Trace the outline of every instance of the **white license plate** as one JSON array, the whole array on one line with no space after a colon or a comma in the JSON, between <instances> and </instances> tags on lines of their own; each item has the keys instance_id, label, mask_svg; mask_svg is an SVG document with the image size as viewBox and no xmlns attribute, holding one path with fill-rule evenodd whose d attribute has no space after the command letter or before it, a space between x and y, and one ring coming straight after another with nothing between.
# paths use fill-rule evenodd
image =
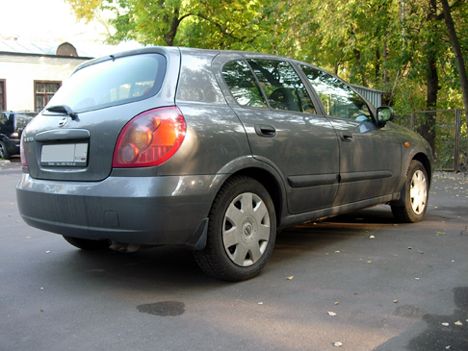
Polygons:
<instances>
[{"instance_id":1,"label":"white license plate","mask_svg":"<svg viewBox=\"0 0 468 351\"><path fill-rule=\"evenodd\" d=\"M88 143L79 143L71 144L65 144L43 145L41 155L41 165L48 166L82 167L87 165Z\"/></svg>"}]
</instances>

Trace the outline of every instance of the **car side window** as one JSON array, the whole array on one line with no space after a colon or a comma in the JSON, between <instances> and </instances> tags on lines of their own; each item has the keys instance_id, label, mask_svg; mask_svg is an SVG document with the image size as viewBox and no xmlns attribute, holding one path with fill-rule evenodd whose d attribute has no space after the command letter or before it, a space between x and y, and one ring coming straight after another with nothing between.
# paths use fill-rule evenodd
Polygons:
<instances>
[{"instance_id":1,"label":"car side window","mask_svg":"<svg viewBox=\"0 0 468 351\"><path fill-rule=\"evenodd\" d=\"M260 59L249 59L248 61L252 68L260 84L268 99L270 106L274 109L306 112L316 114L316 109L305 87L300 78L290 63L284 61Z\"/></svg>"},{"instance_id":2,"label":"car side window","mask_svg":"<svg viewBox=\"0 0 468 351\"><path fill-rule=\"evenodd\" d=\"M243 61L233 61L224 65L222 72L222 75L232 95L239 105L244 106L266 108L268 107L257 84L256 85L255 79L251 70L247 63Z\"/></svg>"},{"instance_id":3,"label":"car side window","mask_svg":"<svg viewBox=\"0 0 468 351\"><path fill-rule=\"evenodd\" d=\"M372 120L371 113L367 104L358 94L336 77L317 69L303 65L301 68L307 77L310 83L317 93L328 115L350 119L352 119L358 122L363 122L368 120Z\"/></svg>"}]
</instances>

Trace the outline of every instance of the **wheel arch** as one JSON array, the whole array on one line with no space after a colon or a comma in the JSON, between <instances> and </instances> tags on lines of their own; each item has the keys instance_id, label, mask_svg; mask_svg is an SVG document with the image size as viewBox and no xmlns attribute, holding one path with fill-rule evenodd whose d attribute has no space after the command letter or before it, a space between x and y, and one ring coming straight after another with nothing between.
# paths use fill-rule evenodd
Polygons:
<instances>
[{"instance_id":1,"label":"wheel arch","mask_svg":"<svg viewBox=\"0 0 468 351\"><path fill-rule=\"evenodd\" d=\"M256 180L263 185L268 192L272 199L275 209L277 223L278 227L281 221L284 206L283 202L284 198L283 192L281 186L277 178L270 172L265 169L257 167L249 167L247 168L241 169L234 173L229 176L225 181L226 182L227 180L237 176L246 176Z\"/></svg>"},{"instance_id":2,"label":"wheel arch","mask_svg":"<svg viewBox=\"0 0 468 351\"><path fill-rule=\"evenodd\" d=\"M286 193L285 181L282 177L281 172L272 164L267 160L259 159L250 155L247 157L243 157L233 160L222 168L217 174L222 175L216 185L216 190L213 196L212 201L214 200L226 182L233 177L238 176L245 176L253 178L262 184L266 189L270 195L274 204L278 227L282 220L287 214Z\"/></svg>"},{"instance_id":3,"label":"wheel arch","mask_svg":"<svg viewBox=\"0 0 468 351\"><path fill-rule=\"evenodd\" d=\"M421 162L424 167L425 167L429 180L429 184L431 183L432 173L432 166L430 161L426 154L419 152L414 155L412 159Z\"/></svg>"}]
</instances>

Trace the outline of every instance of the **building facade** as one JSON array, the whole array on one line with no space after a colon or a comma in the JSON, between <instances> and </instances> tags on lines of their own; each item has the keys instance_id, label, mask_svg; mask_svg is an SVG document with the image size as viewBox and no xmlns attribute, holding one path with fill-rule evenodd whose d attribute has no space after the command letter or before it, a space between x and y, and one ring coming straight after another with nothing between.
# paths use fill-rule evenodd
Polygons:
<instances>
[{"instance_id":1,"label":"building facade","mask_svg":"<svg viewBox=\"0 0 468 351\"><path fill-rule=\"evenodd\" d=\"M74 46L68 43L63 43L56 47L43 47L33 44L27 44L14 41L1 40L0 45L0 111L40 112L60 86L65 79L69 77L75 68L80 64L92 57L79 57Z\"/></svg>"}]
</instances>

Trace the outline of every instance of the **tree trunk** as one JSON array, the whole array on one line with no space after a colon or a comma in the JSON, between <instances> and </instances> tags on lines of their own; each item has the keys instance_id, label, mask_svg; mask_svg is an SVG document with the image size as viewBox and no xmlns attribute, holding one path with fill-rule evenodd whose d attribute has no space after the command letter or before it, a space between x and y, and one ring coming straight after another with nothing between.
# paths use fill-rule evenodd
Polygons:
<instances>
[{"instance_id":1,"label":"tree trunk","mask_svg":"<svg viewBox=\"0 0 468 351\"><path fill-rule=\"evenodd\" d=\"M169 30L165 35L164 37L166 42L166 45L171 46L175 45L174 44L175 37L177 33L178 28L180 24L179 13L179 8L175 8L171 19L170 20L170 26Z\"/></svg>"},{"instance_id":2,"label":"tree trunk","mask_svg":"<svg viewBox=\"0 0 468 351\"><path fill-rule=\"evenodd\" d=\"M426 110L431 112L428 112L423 120L419 131L426 139L435 152L435 139L436 135L435 131L436 119L436 112L439 83L439 79L437 69L437 61L436 32L432 27L435 25L436 9L436 0L429 0L429 11L426 19L430 22L432 32L425 46L426 60L426 84L427 88L426 95Z\"/></svg>"},{"instance_id":3,"label":"tree trunk","mask_svg":"<svg viewBox=\"0 0 468 351\"><path fill-rule=\"evenodd\" d=\"M361 81L360 84L364 86L367 86L367 82L365 74L365 71L363 67L361 57L361 51L355 48L353 50L354 57L356 62L356 64L358 67L358 71L361 77Z\"/></svg>"},{"instance_id":4,"label":"tree trunk","mask_svg":"<svg viewBox=\"0 0 468 351\"><path fill-rule=\"evenodd\" d=\"M375 71L374 69L375 75L375 81L377 82L381 81L380 72L381 57L380 56L380 49L378 46L375 50Z\"/></svg>"},{"instance_id":5,"label":"tree trunk","mask_svg":"<svg viewBox=\"0 0 468 351\"><path fill-rule=\"evenodd\" d=\"M426 110L429 111L423 121L421 134L425 137L435 152L435 142L436 134L435 130L436 120L436 113L439 84L439 80L436 63L436 56L433 50L429 50L427 54L426 81L427 85L426 104Z\"/></svg>"},{"instance_id":6,"label":"tree trunk","mask_svg":"<svg viewBox=\"0 0 468 351\"><path fill-rule=\"evenodd\" d=\"M464 59L459 41L456 32L455 27L448 2L447 0L441 0L443 9L444 18L448 33L449 39L455 54L458 71L459 71L460 83L463 95L463 100L465 112L465 117L468 124L468 80L465 65Z\"/></svg>"}]
</instances>

